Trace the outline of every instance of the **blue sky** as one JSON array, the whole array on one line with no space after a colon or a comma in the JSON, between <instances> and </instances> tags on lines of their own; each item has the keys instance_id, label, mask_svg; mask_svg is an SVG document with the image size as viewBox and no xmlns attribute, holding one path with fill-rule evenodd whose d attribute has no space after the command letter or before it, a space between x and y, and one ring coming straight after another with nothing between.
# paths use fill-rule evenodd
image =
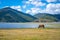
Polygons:
<instances>
[{"instance_id":1,"label":"blue sky","mask_svg":"<svg viewBox=\"0 0 60 40\"><path fill-rule=\"evenodd\" d=\"M39 13L46 13L55 14L60 13L60 0L0 0L0 9L6 7L10 7L19 11L21 11L25 13L27 13L33 15Z\"/></svg>"}]
</instances>

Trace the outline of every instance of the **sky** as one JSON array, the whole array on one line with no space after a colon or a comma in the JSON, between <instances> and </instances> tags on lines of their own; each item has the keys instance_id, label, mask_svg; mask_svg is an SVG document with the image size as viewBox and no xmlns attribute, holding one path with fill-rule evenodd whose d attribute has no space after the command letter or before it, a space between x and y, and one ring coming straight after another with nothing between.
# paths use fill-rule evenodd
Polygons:
<instances>
[{"instance_id":1,"label":"sky","mask_svg":"<svg viewBox=\"0 0 60 40\"><path fill-rule=\"evenodd\" d=\"M38 13L43 13L56 14L60 14L60 0L0 0L0 9L7 7L10 7L19 11L21 11L28 14L34 15Z\"/></svg>"}]
</instances>

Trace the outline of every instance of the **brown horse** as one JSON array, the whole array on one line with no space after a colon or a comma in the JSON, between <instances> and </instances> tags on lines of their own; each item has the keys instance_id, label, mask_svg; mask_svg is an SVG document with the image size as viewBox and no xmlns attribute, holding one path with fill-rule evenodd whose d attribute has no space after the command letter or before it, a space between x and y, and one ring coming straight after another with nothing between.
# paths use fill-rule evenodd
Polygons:
<instances>
[{"instance_id":1,"label":"brown horse","mask_svg":"<svg viewBox=\"0 0 60 40\"><path fill-rule=\"evenodd\" d=\"M38 28L44 28L44 24L41 24L41 26L40 24Z\"/></svg>"}]
</instances>

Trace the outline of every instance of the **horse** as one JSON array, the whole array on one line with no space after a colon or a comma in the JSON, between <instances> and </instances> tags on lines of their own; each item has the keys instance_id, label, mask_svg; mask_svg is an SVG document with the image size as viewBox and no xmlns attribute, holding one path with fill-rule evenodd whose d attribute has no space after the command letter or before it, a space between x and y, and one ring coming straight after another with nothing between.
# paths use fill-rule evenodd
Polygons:
<instances>
[{"instance_id":1,"label":"horse","mask_svg":"<svg viewBox=\"0 0 60 40\"><path fill-rule=\"evenodd\" d=\"M41 24L37 27L40 28L44 28L44 24Z\"/></svg>"}]
</instances>

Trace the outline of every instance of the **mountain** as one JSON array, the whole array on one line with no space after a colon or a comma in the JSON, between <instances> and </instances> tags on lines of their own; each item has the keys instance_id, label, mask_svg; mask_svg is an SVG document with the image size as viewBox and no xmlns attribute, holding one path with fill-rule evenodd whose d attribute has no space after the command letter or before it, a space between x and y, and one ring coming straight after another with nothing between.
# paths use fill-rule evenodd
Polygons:
<instances>
[{"instance_id":1,"label":"mountain","mask_svg":"<svg viewBox=\"0 0 60 40\"><path fill-rule=\"evenodd\" d=\"M24 13L20 11L18 11L9 7L5 7L7 8L0 9L0 22L31 22L35 20L36 18L28 14Z\"/></svg>"},{"instance_id":2,"label":"mountain","mask_svg":"<svg viewBox=\"0 0 60 40\"><path fill-rule=\"evenodd\" d=\"M60 14L54 14L54 17L58 18L60 22Z\"/></svg>"},{"instance_id":3,"label":"mountain","mask_svg":"<svg viewBox=\"0 0 60 40\"><path fill-rule=\"evenodd\" d=\"M56 14L52 15L54 14L43 13L39 13L35 15L34 16L38 18L38 19L34 21L46 22L58 22L60 20L60 16L54 15Z\"/></svg>"}]
</instances>

